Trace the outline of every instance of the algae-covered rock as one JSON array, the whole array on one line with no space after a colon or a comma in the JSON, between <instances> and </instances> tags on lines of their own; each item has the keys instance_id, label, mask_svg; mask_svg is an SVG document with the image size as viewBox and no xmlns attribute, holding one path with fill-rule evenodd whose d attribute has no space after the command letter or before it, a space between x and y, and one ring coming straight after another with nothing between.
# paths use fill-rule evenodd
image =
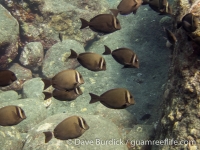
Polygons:
<instances>
[{"instance_id":1,"label":"algae-covered rock","mask_svg":"<svg viewBox=\"0 0 200 150\"><path fill-rule=\"evenodd\" d=\"M85 51L83 46L78 42L74 40L64 40L63 42L59 42L52 46L47 52L44 59L42 67L42 71L43 75L49 78L53 77L55 75L59 72L70 68L76 68L79 64L77 60L75 59L68 59L71 53L70 49L72 49L76 51L78 53L82 53Z\"/></svg>"},{"instance_id":2,"label":"algae-covered rock","mask_svg":"<svg viewBox=\"0 0 200 150\"><path fill-rule=\"evenodd\" d=\"M0 103L13 101L18 99L18 93L12 90L4 92L2 92L0 94Z\"/></svg>"},{"instance_id":3,"label":"algae-covered rock","mask_svg":"<svg viewBox=\"0 0 200 150\"><path fill-rule=\"evenodd\" d=\"M19 29L19 25L16 19L1 5L0 6L0 26L1 30L0 39L0 69L5 69L8 65L9 63L13 61L13 59L17 56L18 52L18 45Z\"/></svg>"}]
</instances>

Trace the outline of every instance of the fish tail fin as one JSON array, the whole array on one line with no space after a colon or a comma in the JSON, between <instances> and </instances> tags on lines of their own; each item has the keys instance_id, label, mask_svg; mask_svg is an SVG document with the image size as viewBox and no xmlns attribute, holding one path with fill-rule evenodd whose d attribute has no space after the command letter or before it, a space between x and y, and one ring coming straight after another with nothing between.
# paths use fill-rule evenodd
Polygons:
<instances>
[{"instance_id":1,"label":"fish tail fin","mask_svg":"<svg viewBox=\"0 0 200 150\"><path fill-rule=\"evenodd\" d=\"M112 53L111 49L105 45L104 44L105 50L106 51L102 54L104 55L108 55Z\"/></svg>"},{"instance_id":2,"label":"fish tail fin","mask_svg":"<svg viewBox=\"0 0 200 150\"><path fill-rule=\"evenodd\" d=\"M71 55L67 58L77 58L78 56L78 55L74 50L70 49L71 51Z\"/></svg>"},{"instance_id":3,"label":"fish tail fin","mask_svg":"<svg viewBox=\"0 0 200 150\"><path fill-rule=\"evenodd\" d=\"M119 12L119 10L117 9L110 9L110 10L113 14L116 18Z\"/></svg>"},{"instance_id":4,"label":"fish tail fin","mask_svg":"<svg viewBox=\"0 0 200 150\"><path fill-rule=\"evenodd\" d=\"M45 143L47 143L52 139L53 135L53 133L49 131L45 132L43 132L45 136Z\"/></svg>"},{"instance_id":5,"label":"fish tail fin","mask_svg":"<svg viewBox=\"0 0 200 150\"><path fill-rule=\"evenodd\" d=\"M97 95L90 93L89 93L91 97L91 102L90 100L89 104L94 103L100 100L100 97Z\"/></svg>"},{"instance_id":6,"label":"fish tail fin","mask_svg":"<svg viewBox=\"0 0 200 150\"><path fill-rule=\"evenodd\" d=\"M82 18L80 18L82 25L80 29L87 28L85 27L89 26L89 22Z\"/></svg>"},{"instance_id":7,"label":"fish tail fin","mask_svg":"<svg viewBox=\"0 0 200 150\"><path fill-rule=\"evenodd\" d=\"M47 92L43 92L43 93L45 96L44 100L48 99L52 97L52 93Z\"/></svg>"},{"instance_id":8,"label":"fish tail fin","mask_svg":"<svg viewBox=\"0 0 200 150\"><path fill-rule=\"evenodd\" d=\"M42 79L42 80L44 84L44 90L48 88L48 87L52 85L52 83L51 79Z\"/></svg>"}]
</instances>

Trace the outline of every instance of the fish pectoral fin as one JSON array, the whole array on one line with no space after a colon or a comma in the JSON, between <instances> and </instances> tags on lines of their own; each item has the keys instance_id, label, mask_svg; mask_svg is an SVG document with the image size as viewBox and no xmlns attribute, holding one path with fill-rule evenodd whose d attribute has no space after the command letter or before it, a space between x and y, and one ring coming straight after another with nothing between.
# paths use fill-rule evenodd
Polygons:
<instances>
[{"instance_id":1,"label":"fish pectoral fin","mask_svg":"<svg viewBox=\"0 0 200 150\"><path fill-rule=\"evenodd\" d=\"M77 58L78 56L78 55L74 50L70 49L71 53L69 57L67 58Z\"/></svg>"},{"instance_id":2,"label":"fish pectoral fin","mask_svg":"<svg viewBox=\"0 0 200 150\"><path fill-rule=\"evenodd\" d=\"M113 14L116 18L119 12L119 10L117 9L110 9L110 10Z\"/></svg>"},{"instance_id":3,"label":"fish pectoral fin","mask_svg":"<svg viewBox=\"0 0 200 150\"><path fill-rule=\"evenodd\" d=\"M105 53L104 51L103 55L108 55L112 53L112 52L109 47L108 47L105 45L104 44L105 49Z\"/></svg>"},{"instance_id":4,"label":"fish pectoral fin","mask_svg":"<svg viewBox=\"0 0 200 150\"><path fill-rule=\"evenodd\" d=\"M89 104L94 103L98 101L100 101L100 96L96 95L92 93L89 93L91 97L91 99L89 103Z\"/></svg>"},{"instance_id":5,"label":"fish pectoral fin","mask_svg":"<svg viewBox=\"0 0 200 150\"><path fill-rule=\"evenodd\" d=\"M45 96L44 100L46 100L52 97L52 93L47 92L43 92L43 93Z\"/></svg>"},{"instance_id":6,"label":"fish pectoral fin","mask_svg":"<svg viewBox=\"0 0 200 150\"><path fill-rule=\"evenodd\" d=\"M45 143L47 143L51 140L53 136L52 132L48 131L47 132L43 132L45 136Z\"/></svg>"}]
</instances>

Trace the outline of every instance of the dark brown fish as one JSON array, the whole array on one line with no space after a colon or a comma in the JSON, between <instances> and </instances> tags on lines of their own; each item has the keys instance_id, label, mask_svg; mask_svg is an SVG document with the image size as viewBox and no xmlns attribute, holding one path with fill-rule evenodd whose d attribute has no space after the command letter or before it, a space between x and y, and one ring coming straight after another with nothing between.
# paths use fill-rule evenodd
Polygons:
<instances>
[{"instance_id":1,"label":"dark brown fish","mask_svg":"<svg viewBox=\"0 0 200 150\"><path fill-rule=\"evenodd\" d=\"M25 113L24 113L23 109L17 106L11 105L7 106L6 106L2 108L0 108L0 126L9 126L16 125L22 121L22 120L26 119Z\"/></svg>"},{"instance_id":2,"label":"dark brown fish","mask_svg":"<svg viewBox=\"0 0 200 150\"><path fill-rule=\"evenodd\" d=\"M166 29L165 28L167 39L172 45L175 45L176 41L177 43L177 38L176 37L170 30Z\"/></svg>"},{"instance_id":3,"label":"dark brown fish","mask_svg":"<svg viewBox=\"0 0 200 150\"><path fill-rule=\"evenodd\" d=\"M178 22L177 27L178 28L180 28L182 26L184 30L188 32L192 32L196 31L197 27L198 29L198 24L199 20L197 16L195 16L191 13L186 14L184 17L183 17L181 22Z\"/></svg>"},{"instance_id":4,"label":"dark brown fish","mask_svg":"<svg viewBox=\"0 0 200 150\"><path fill-rule=\"evenodd\" d=\"M80 19L82 23L82 25L80 29L86 28L88 25L90 29L96 32L104 33L105 34L114 32L121 29L120 23L118 19L113 15L109 14L101 14L99 15L98 15L90 20L89 22L84 19L80 18Z\"/></svg>"},{"instance_id":5,"label":"dark brown fish","mask_svg":"<svg viewBox=\"0 0 200 150\"><path fill-rule=\"evenodd\" d=\"M66 70L62 71L57 74L51 79L42 79L42 81L43 81L45 85L44 89L45 89L52 85L55 89L62 90L62 91L65 90L71 90L76 88L82 84L84 83L84 81L82 76L78 71L71 69Z\"/></svg>"},{"instance_id":6,"label":"dark brown fish","mask_svg":"<svg viewBox=\"0 0 200 150\"><path fill-rule=\"evenodd\" d=\"M140 119L140 120L144 121L149 119L151 116L151 114L147 114L143 115Z\"/></svg>"},{"instance_id":7,"label":"dark brown fish","mask_svg":"<svg viewBox=\"0 0 200 150\"><path fill-rule=\"evenodd\" d=\"M82 95L82 91L81 91L80 87L78 87L72 90L66 91L62 91L55 89L54 89L52 93L47 92L43 92L44 95L45 93L45 99L43 100L49 99L47 98L53 97L58 100L63 101L69 101L74 100L80 95Z\"/></svg>"},{"instance_id":8,"label":"dark brown fish","mask_svg":"<svg viewBox=\"0 0 200 150\"><path fill-rule=\"evenodd\" d=\"M71 55L67 58L76 58L81 65L89 70L94 71L101 71L106 70L106 63L103 57L100 55L96 53L88 52L83 53L79 54L78 54L73 50L71 48Z\"/></svg>"},{"instance_id":9,"label":"dark brown fish","mask_svg":"<svg viewBox=\"0 0 200 150\"><path fill-rule=\"evenodd\" d=\"M45 135L45 143L49 142L52 138L54 134L54 137L61 140L65 140L77 138L81 136L85 131L89 129L89 127L86 122L82 117L76 116L72 116L68 118L67 118L57 125L54 130L53 133L49 131L45 132L43 132Z\"/></svg>"},{"instance_id":10,"label":"dark brown fish","mask_svg":"<svg viewBox=\"0 0 200 150\"><path fill-rule=\"evenodd\" d=\"M127 48L120 48L113 51L109 50L111 49L109 48L105 45L104 44L105 48L105 53L104 51L103 55L107 55L112 54L113 58L119 63L125 66L122 68L139 68L139 61L137 55L131 50Z\"/></svg>"},{"instance_id":11,"label":"dark brown fish","mask_svg":"<svg viewBox=\"0 0 200 150\"><path fill-rule=\"evenodd\" d=\"M119 12L121 15L127 15L131 13L136 14L136 12L139 7L140 5L141 7L142 1L143 0L122 0L117 7L117 9L111 9L111 10L115 16L117 16Z\"/></svg>"},{"instance_id":12,"label":"dark brown fish","mask_svg":"<svg viewBox=\"0 0 200 150\"><path fill-rule=\"evenodd\" d=\"M90 104L99 101L105 106L109 108L116 109L122 109L134 104L135 104L134 98L133 97L130 92L126 89L122 88L115 88L117 89L112 89L104 93L100 96L94 95L96 94L89 93L91 97L91 99Z\"/></svg>"},{"instance_id":13,"label":"dark brown fish","mask_svg":"<svg viewBox=\"0 0 200 150\"><path fill-rule=\"evenodd\" d=\"M1 87L6 86L7 86L11 84L15 81L17 80L17 78L13 72L9 70L0 70L0 86L3 86Z\"/></svg>"},{"instance_id":14,"label":"dark brown fish","mask_svg":"<svg viewBox=\"0 0 200 150\"><path fill-rule=\"evenodd\" d=\"M150 7L151 8L155 11L159 13L161 14L159 15L166 15L167 14L172 15L172 9L167 0L149 0L148 3Z\"/></svg>"}]
</instances>

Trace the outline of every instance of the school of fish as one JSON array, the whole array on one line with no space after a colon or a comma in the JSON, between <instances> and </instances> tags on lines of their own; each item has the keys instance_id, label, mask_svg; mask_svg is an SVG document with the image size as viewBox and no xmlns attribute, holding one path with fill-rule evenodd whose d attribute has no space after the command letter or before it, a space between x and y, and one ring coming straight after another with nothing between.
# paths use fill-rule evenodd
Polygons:
<instances>
[{"instance_id":1,"label":"school of fish","mask_svg":"<svg viewBox=\"0 0 200 150\"><path fill-rule=\"evenodd\" d=\"M117 7L117 9L110 9L113 14L100 14L96 16L88 21L82 18L80 20L82 24L80 28L81 29L88 27L93 31L99 33L108 34L112 33L121 29L120 21L116 18L118 14L125 15L132 14L130 13L136 14L138 8L142 5L146 5L148 4L150 8L157 12L161 15L166 15L173 16L172 9L167 0L122 0ZM50 86L52 86L54 89L52 93L47 92L43 92L46 99L53 97L58 100L63 101L68 101L75 100L79 95L83 94L80 88L81 85L85 83L82 75L77 71L73 69L68 69L60 72L56 74L53 78L49 79L41 79L44 83L44 90ZM72 116L65 119L56 126L53 131L49 131L43 132L45 136L45 143L47 143L54 137L61 140L65 140L77 138L81 136L85 131L89 129L89 125L87 124L85 119L79 116ZM111 89L105 92L99 96L92 93L89 93L91 97L89 104L99 102L106 107L112 109L123 109L135 104L133 96L128 89L122 88L114 88L116 89ZM75 59L85 68L91 71L106 71L106 62L102 55L96 53L88 52L77 54L76 51L71 49L71 55L67 58L71 59ZM112 51L108 46L104 45L105 49L104 55L112 55L115 61L122 65L122 68L139 68L139 61L138 57L134 51L128 48L123 47L116 49ZM10 105L0 108L0 126L12 126L18 124L26 118L25 111L19 106ZM183 27L181 28L186 31L189 39L195 43L200 46L200 37L195 38L191 37L188 33L194 32L198 26L198 18L191 13L187 13L177 24L177 28ZM0 87L7 86L11 84L17 80L16 75L12 71L8 70L0 70ZM173 46L176 44L177 40L176 36L169 30L165 29L167 40L167 42ZM150 118L151 114L146 114L139 120L145 120ZM62 36L59 32L59 38L62 43Z\"/></svg>"}]
</instances>

